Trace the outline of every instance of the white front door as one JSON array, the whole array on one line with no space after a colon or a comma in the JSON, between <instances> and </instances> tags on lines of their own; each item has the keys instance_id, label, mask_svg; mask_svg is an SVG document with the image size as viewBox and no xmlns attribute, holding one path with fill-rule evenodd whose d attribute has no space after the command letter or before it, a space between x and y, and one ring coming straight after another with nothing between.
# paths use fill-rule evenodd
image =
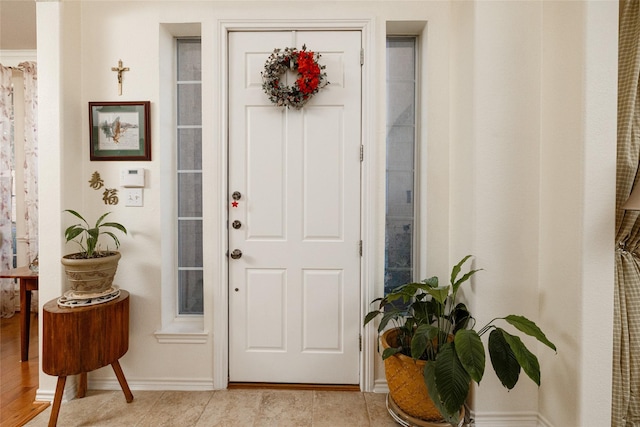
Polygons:
<instances>
[{"instance_id":1,"label":"white front door","mask_svg":"<svg viewBox=\"0 0 640 427\"><path fill-rule=\"evenodd\" d=\"M229 381L236 382L359 384L360 280L360 218L361 72L360 61L361 33L357 31L287 31L281 32L231 32L229 39L229 251L242 251L242 257L229 260ZM296 47L301 50L303 44L311 51L321 53L320 63L325 65L330 84L313 97L300 111L274 106L263 91L261 75L265 61L274 48ZM236 204L231 194L235 192L240 194Z\"/></svg>"}]
</instances>

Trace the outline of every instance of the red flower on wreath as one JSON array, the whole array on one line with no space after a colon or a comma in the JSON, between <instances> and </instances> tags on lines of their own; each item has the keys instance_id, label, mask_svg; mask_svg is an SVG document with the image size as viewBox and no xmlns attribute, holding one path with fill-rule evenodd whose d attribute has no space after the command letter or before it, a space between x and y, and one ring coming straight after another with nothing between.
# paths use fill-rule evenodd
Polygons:
<instances>
[{"instance_id":1,"label":"red flower on wreath","mask_svg":"<svg viewBox=\"0 0 640 427\"><path fill-rule=\"evenodd\" d=\"M304 50L298 53L298 71L300 76L297 80L298 88L299 86L301 92L308 94L312 93L318 86L320 82L319 75L320 77L321 71L320 66L314 61L314 52L308 52Z\"/></svg>"},{"instance_id":2,"label":"red flower on wreath","mask_svg":"<svg viewBox=\"0 0 640 427\"><path fill-rule=\"evenodd\" d=\"M276 48L265 64L265 69L263 73L263 89L267 94L272 102L279 106L293 107L299 109L316 93L323 87L329 84L323 71L324 67L318 64L319 54L306 50L304 44L301 52L294 48L285 48L283 52ZM298 72L298 76L293 87L280 85L280 76L285 73L287 69Z\"/></svg>"}]
</instances>

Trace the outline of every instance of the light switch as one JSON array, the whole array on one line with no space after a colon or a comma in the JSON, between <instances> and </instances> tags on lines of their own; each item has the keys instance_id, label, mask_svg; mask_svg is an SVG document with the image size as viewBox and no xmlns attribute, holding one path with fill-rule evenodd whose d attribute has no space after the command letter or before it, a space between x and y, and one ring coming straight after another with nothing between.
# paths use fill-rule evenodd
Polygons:
<instances>
[{"instance_id":1,"label":"light switch","mask_svg":"<svg viewBox=\"0 0 640 427\"><path fill-rule=\"evenodd\" d=\"M125 206L136 207L143 207L143 188L126 188L125 191Z\"/></svg>"}]
</instances>

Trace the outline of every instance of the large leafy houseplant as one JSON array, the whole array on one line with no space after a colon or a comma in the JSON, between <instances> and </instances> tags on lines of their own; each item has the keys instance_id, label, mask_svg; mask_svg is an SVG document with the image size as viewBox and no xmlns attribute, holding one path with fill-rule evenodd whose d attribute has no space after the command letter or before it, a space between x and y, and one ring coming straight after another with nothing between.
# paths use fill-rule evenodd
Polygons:
<instances>
[{"instance_id":1,"label":"large leafy houseplant","mask_svg":"<svg viewBox=\"0 0 640 427\"><path fill-rule=\"evenodd\" d=\"M100 251L98 244L99 237L104 234L111 237L115 245L115 249L119 249L120 243L118 237L111 231L104 230L107 228L113 228L127 234L126 228L121 224L114 222L102 222L110 212L105 213L99 217L94 226L92 226L76 211L69 209L65 211L80 219L83 223L69 226L65 231L65 235L66 243L75 239L76 243L80 246L81 251L73 255L73 259L82 259L95 258L105 256L104 254L110 251Z\"/></svg>"},{"instance_id":2,"label":"large leafy houseplant","mask_svg":"<svg viewBox=\"0 0 640 427\"><path fill-rule=\"evenodd\" d=\"M475 320L464 303L458 301L458 294L461 286L480 270L470 270L459 277L463 264L472 256L466 256L452 268L450 284L441 286L437 277L432 277L419 283L407 283L395 289L383 298L376 298L371 304L378 303L378 308L365 315L364 325L381 315L378 331L383 332L391 322L397 329L397 339L395 345L385 349L382 355L383 360L400 353L417 360L426 360L423 374L428 394L445 420L457 426L461 408L467 399L472 380L479 384L484 374L486 359L482 336L489 333L488 348L491 363L498 378L507 389L512 389L518 381L522 369L536 384L540 385L540 367L537 357L530 352L519 337L496 325L497 321L503 321L525 334L533 337L555 351L556 347L535 323L523 316L513 315L494 319L476 331Z\"/></svg>"}]
</instances>

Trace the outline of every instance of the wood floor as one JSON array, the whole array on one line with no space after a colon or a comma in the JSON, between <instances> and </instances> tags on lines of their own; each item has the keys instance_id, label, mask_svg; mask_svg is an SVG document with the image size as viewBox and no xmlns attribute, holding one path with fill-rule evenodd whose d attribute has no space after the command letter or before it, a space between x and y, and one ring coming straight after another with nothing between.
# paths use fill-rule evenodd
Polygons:
<instances>
[{"instance_id":1,"label":"wood floor","mask_svg":"<svg viewBox=\"0 0 640 427\"><path fill-rule=\"evenodd\" d=\"M20 343L19 313L8 319L0 319L0 427L20 427L48 407L50 403L34 402L38 385L39 366L38 345L38 319L32 314L30 339L29 360L25 362L20 362Z\"/></svg>"}]
</instances>

